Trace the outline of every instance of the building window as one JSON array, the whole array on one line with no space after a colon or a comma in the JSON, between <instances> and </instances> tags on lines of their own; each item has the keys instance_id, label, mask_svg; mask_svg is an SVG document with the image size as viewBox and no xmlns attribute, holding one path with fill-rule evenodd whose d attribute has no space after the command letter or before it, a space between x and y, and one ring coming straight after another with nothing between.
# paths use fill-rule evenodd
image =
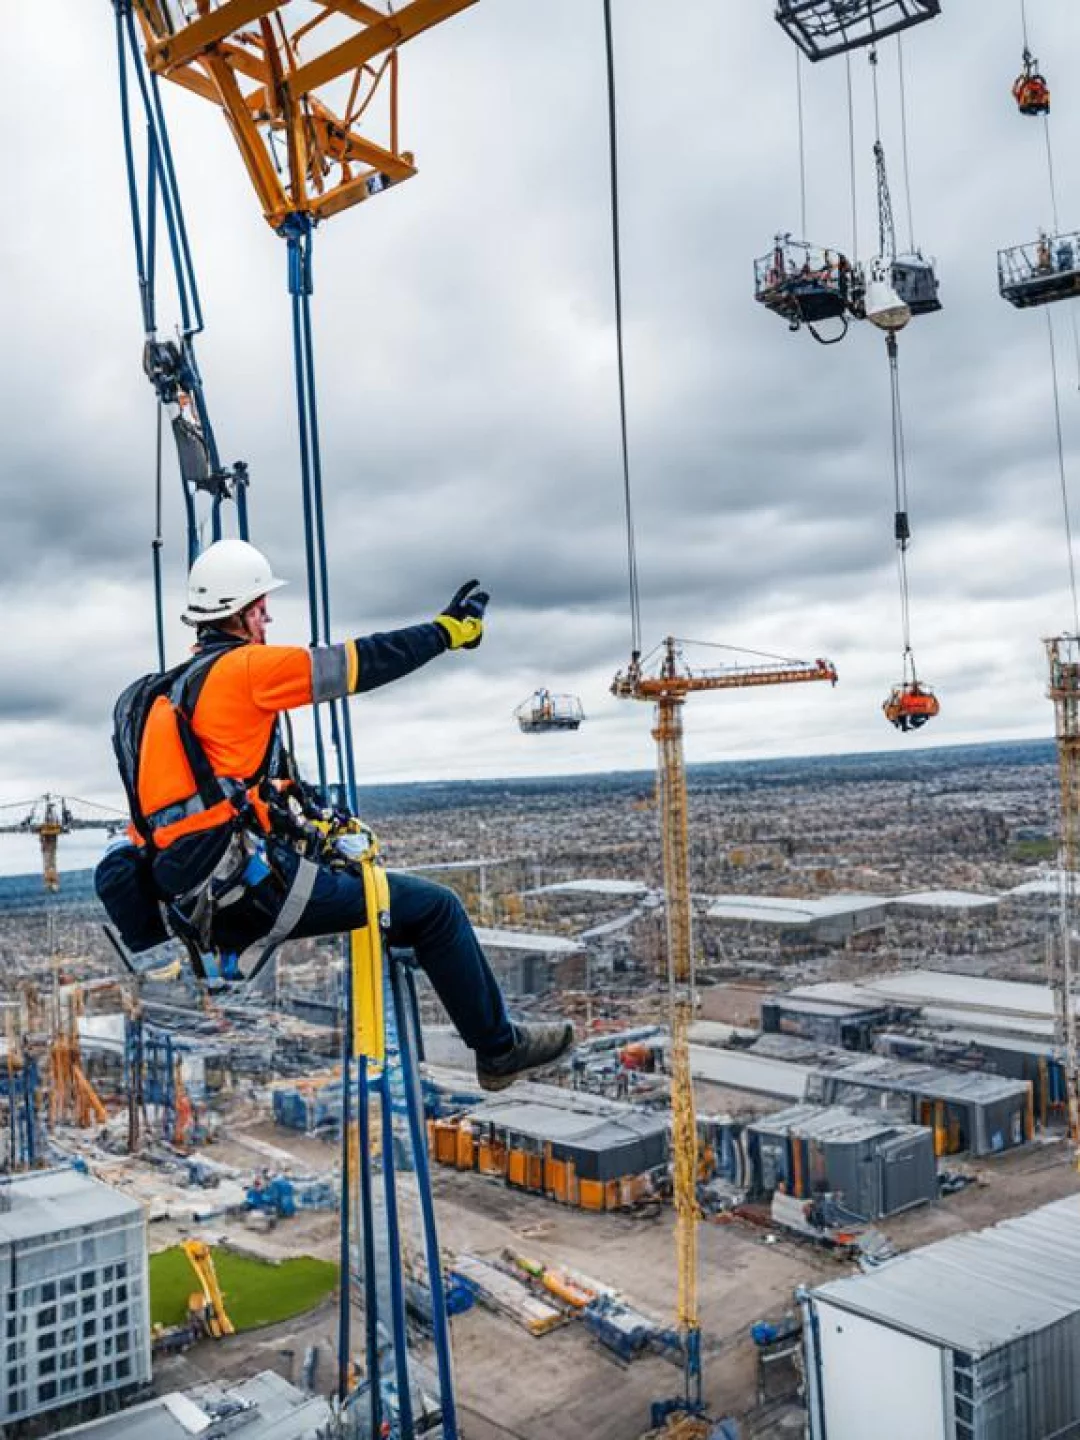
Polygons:
<instances>
[{"instance_id":1,"label":"building window","mask_svg":"<svg viewBox=\"0 0 1080 1440\"><path fill-rule=\"evenodd\" d=\"M83 1322L83 1337L85 1338L94 1336L96 1333L96 1320L92 1318Z\"/></svg>"},{"instance_id":2,"label":"building window","mask_svg":"<svg viewBox=\"0 0 1080 1440\"><path fill-rule=\"evenodd\" d=\"M110 1331L113 1327L113 1315L110 1312L102 1317L102 1329L105 1331Z\"/></svg>"},{"instance_id":3,"label":"building window","mask_svg":"<svg viewBox=\"0 0 1080 1440\"><path fill-rule=\"evenodd\" d=\"M81 1304L82 1314L92 1313L95 1309L95 1297L91 1293L83 1296Z\"/></svg>"},{"instance_id":4,"label":"building window","mask_svg":"<svg viewBox=\"0 0 1080 1440\"><path fill-rule=\"evenodd\" d=\"M116 1279L126 1279L128 1272L128 1266L126 1262L120 1262L115 1266Z\"/></svg>"},{"instance_id":5,"label":"building window","mask_svg":"<svg viewBox=\"0 0 1080 1440\"><path fill-rule=\"evenodd\" d=\"M126 1284L118 1284L116 1287L116 1299L118 1304L127 1300L128 1294L128 1288Z\"/></svg>"},{"instance_id":6,"label":"building window","mask_svg":"<svg viewBox=\"0 0 1080 1440\"><path fill-rule=\"evenodd\" d=\"M96 1387L98 1378L98 1374L96 1366L85 1370L83 1378L85 1387L89 1389Z\"/></svg>"},{"instance_id":7,"label":"building window","mask_svg":"<svg viewBox=\"0 0 1080 1440\"><path fill-rule=\"evenodd\" d=\"M113 1279L114 1269L113 1265L107 1265L103 1267L102 1274L103 1281L108 1282Z\"/></svg>"},{"instance_id":8,"label":"building window","mask_svg":"<svg viewBox=\"0 0 1080 1440\"><path fill-rule=\"evenodd\" d=\"M56 1347L56 1335L55 1331L47 1331L38 1336L37 1344L39 1351L54 1350Z\"/></svg>"},{"instance_id":9,"label":"building window","mask_svg":"<svg viewBox=\"0 0 1080 1440\"><path fill-rule=\"evenodd\" d=\"M61 1369L65 1371L75 1370L77 1364L77 1354L74 1348L61 1353Z\"/></svg>"},{"instance_id":10,"label":"building window","mask_svg":"<svg viewBox=\"0 0 1080 1440\"><path fill-rule=\"evenodd\" d=\"M83 1291L94 1289L96 1278L94 1270L87 1270L82 1273L80 1285Z\"/></svg>"},{"instance_id":11,"label":"building window","mask_svg":"<svg viewBox=\"0 0 1080 1440\"><path fill-rule=\"evenodd\" d=\"M61 1345L70 1345L75 1343L77 1336L77 1326L72 1325L63 1328L60 1339Z\"/></svg>"},{"instance_id":12,"label":"building window","mask_svg":"<svg viewBox=\"0 0 1080 1440\"><path fill-rule=\"evenodd\" d=\"M18 1351L18 1343L13 1341L8 1343L7 1347L6 1356L7 1361L11 1362L17 1359Z\"/></svg>"},{"instance_id":13,"label":"building window","mask_svg":"<svg viewBox=\"0 0 1080 1440\"><path fill-rule=\"evenodd\" d=\"M61 1311L61 1319L68 1320L75 1318L78 1309L78 1305L76 1301L67 1301L62 1304Z\"/></svg>"},{"instance_id":14,"label":"building window","mask_svg":"<svg viewBox=\"0 0 1080 1440\"><path fill-rule=\"evenodd\" d=\"M118 1352L126 1352L130 1347L130 1335L126 1332L119 1332L116 1337L116 1347Z\"/></svg>"},{"instance_id":15,"label":"building window","mask_svg":"<svg viewBox=\"0 0 1080 1440\"><path fill-rule=\"evenodd\" d=\"M102 1365L101 1370L101 1376L103 1384L111 1382L112 1378L112 1363Z\"/></svg>"},{"instance_id":16,"label":"building window","mask_svg":"<svg viewBox=\"0 0 1080 1440\"><path fill-rule=\"evenodd\" d=\"M50 1403L55 1400L57 1393L57 1386L55 1381L42 1382L38 1387L38 1400L39 1404L43 1404Z\"/></svg>"},{"instance_id":17,"label":"building window","mask_svg":"<svg viewBox=\"0 0 1080 1440\"><path fill-rule=\"evenodd\" d=\"M57 1317L55 1305L50 1305L40 1309L37 1313L37 1324L39 1329L50 1326L55 1326Z\"/></svg>"},{"instance_id":18,"label":"building window","mask_svg":"<svg viewBox=\"0 0 1080 1440\"><path fill-rule=\"evenodd\" d=\"M101 1305L104 1309L113 1306L113 1291L111 1286L103 1290L101 1296Z\"/></svg>"},{"instance_id":19,"label":"building window","mask_svg":"<svg viewBox=\"0 0 1080 1440\"><path fill-rule=\"evenodd\" d=\"M49 1355L40 1357L38 1364L38 1373L41 1375L50 1375L55 1374L56 1368L56 1359L55 1355Z\"/></svg>"},{"instance_id":20,"label":"building window","mask_svg":"<svg viewBox=\"0 0 1080 1440\"><path fill-rule=\"evenodd\" d=\"M125 1307L120 1309L116 1313L116 1324L118 1329L128 1326L128 1309Z\"/></svg>"},{"instance_id":21,"label":"building window","mask_svg":"<svg viewBox=\"0 0 1080 1440\"><path fill-rule=\"evenodd\" d=\"M76 1278L72 1275L64 1278L60 1283L60 1292L61 1296L71 1295L75 1293L77 1288Z\"/></svg>"},{"instance_id":22,"label":"building window","mask_svg":"<svg viewBox=\"0 0 1080 1440\"><path fill-rule=\"evenodd\" d=\"M17 1318L13 1316L7 1319L6 1326L6 1333L9 1338L14 1336L17 1332Z\"/></svg>"},{"instance_id":23,"label":"building window","mask_svg":"<svg viewBox=\"0 0 1080 1440\"><path fill-rule=\"evenodd\" d=\"M129 1358L121 1358L117 1360L116 1369L116 1374L118 1379L126 1378L130 1375L131 1367L131 1363Z\"/></svg>"},{"instance_id":24,"label":"building window","mask_svg":"<svg viewBox=\"0 0 1080 1440\"><path fill-rule=\"evenodd\" d=\"M56 1297L56 1286L55 1282L46 1282L41 1287L41 1298L43 1302L55 1301Z\"/></svg>"},{"instance_id":25,"label":"building window","mask_svg":"<svg viewBox=\"0 0 1080 1440\"><path fill-rule=\"evenodd\" d=\"M97 1356L97 1342L90 1342L85 1345L83 1350L84 1360L87 1362L96 1360Z\"/></svg>"}]
</instances>

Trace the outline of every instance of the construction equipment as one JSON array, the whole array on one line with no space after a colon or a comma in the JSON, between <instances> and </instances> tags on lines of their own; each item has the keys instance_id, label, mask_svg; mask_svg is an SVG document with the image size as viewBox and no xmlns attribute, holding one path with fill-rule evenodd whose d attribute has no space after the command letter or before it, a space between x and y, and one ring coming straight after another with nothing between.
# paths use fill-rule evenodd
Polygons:
<instances>
[{"instance_id":1,"label":"construction equipment","mask_svg":"<svg viewBox=\"0 0 1080 1440\"><path fill-rule=\"evenodd\" d=\"M1013 84L1012 93L1021 114L1030 116L1047 115L1050 110L1050 93L1048 84L1044 76L1039 72L1037 61L1025 44L1022 57L1023 68Z\"/></svg>"},{"instance_id":2,"label":"construction equipment","mask_svg":"<svg viewBox=\"0 0 1080 1440\"><path fill-rule=\"evenodd\" d=\"M884 37L899 33L940 14L940 0L777 0L775 19L812 62L874 44Z\"/></svg>"},{"instance_id":3,"label":"construction equipment","mask_svg":"<svg viewBox=\"0 0 1080 1440\"><path fill-rule=\"evenodd\" d=\"M85 1129L94 1122L100 1125L108 1122L108 1111L82 1068L78 1028L84 1005L82 987L76 984L57 988L53 1018L53 1030L49 1050L50 1081L49 1094L49 1124L69 1123Z\"/></svg>"},{"instance_id":4,"label":"construction equipment","mask_svg":"<svg viewBox=\"0 0 1080 1440\"><path fill-rule=\"evenodd\" d=\"M127 817L120 811L77 799L70 799L48 792L32 801L0 806L0 834L37 834L41 846L44 885L47 890L55 892L61 887L58 865L58 841L60 836L80 830L99 830L114 835L125 827Z\"/></svg>"},{"instance_id":5,"label":"construction equipment","mask_svg":"<svg viewBox=\"0 0 1080 1440\"><path fill-rule=\"evenodd\" d=\"M1059 923L1057 937L1050 947L1051 981L1055 1002L1055 1041L1065 1077L1068 1132L1071 1142L1080 1148L1080 1056L1075 1009L1075 981L1080 892L1080 686L1080 636L1067 634L1045 640L1050 669L1049 696L1054 704L1061 804Z\"/></svg>"},{"instance_id":6,"label":"construction equipment","mask_svg":"<svg viewBox=\"0 0 1080 1440\"><path fill-rule=\"evenodd\" d=\"M708 691L818 681L838 682L835 667L824 658L809 662L757 655L758 663L711 671L691 670L683 659L682 642L670 636L663 641L658 668L649 674L635 653L626 671L616 675L611 688L616 697L656 703L654 735L658 748L658 786L661 799L661 832L666 900L667 952L671 1040L672 1163L678 1269L677 1317L683 1352L684 1392L678 1401L654 1406L655 1424L678 1409L691 1415L702 1413L701 1341L697 1291L697 1205L698 1137L688 1046L688 1030L695 1000L695 975L689 871L688 804L683 745L683 706L689 695Z\"/></svg>"},{"instance_id":7,"label":"construction equipment","mask_svg":"<svg viewBox=\"0 0 1080 1440\"><path fill-rule=\"evenodd\" d=\"M151 73L171 80L223 109L268 222L276 230L299 215L316 224L416 174L414 156L398 144L399 45L470 7L476 0L409 0L400 6L345 0L296 7L281 0L233 0L214 6L188 7L175 0L144 0L136 7ZM372 131L385 135L388 143L374 141Z\"/></svg>"},{"instance_id":8,"label":"construction equipment","mask_svg":"<svg viewBox=\"0 0 1080 1440\"><path fill-rule=\"evenodd\" d=\"M523 733L531 734L561 731L576 731L581 725L584 714L580 699L574 695L556 694L542 687L530 696L515 709L514 714Z\"/></svg>"},{"instance_id":9,"label":"construction equipment","mask_svg":"<svg viewBox=\"0 0 1080 1440\"><path fill-rule=\"evenodd\" d=\"M201 1286L201 1292L194 1292L189 1301L189 1314L215 1339L234 1334L235 1328L225 1309L223 1296L217 1277L210 1246L200 1240L186 1240L182 1242L183 1250Z\"/></svg>"},{"instance_id":10,"label":"construction equipment","mask_svg":"<svg viewBox=\"0 0 1080 1440\"><path fill-rule=\"evenodd\" d=\"M890 723L902 731L917 730L940 713L940 703L931 689L913 677L894 687L883 706L883 712Z\"/></svg>"}]
</instances>

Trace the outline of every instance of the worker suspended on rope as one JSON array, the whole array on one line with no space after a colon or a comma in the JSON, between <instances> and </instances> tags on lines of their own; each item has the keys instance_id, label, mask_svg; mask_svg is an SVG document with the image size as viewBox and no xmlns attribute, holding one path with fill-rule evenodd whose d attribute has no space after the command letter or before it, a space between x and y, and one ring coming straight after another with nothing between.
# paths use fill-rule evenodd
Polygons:
<instances>
[{"instance_id":1,"label":"worker suspended on rope","mask_svg":"<svg viewBox=\"0 0 1080 1440\"><path fill-rule=\"evenodd\" d=\"M1012 92L1021 114L1038 116L1048 114L1050 110L1050 91L1046 80L1038 70L1038 63L1026 46L1023 52L1023 70L1012 85Z\"/></svg>"},{"instance_id":2,"label":"worker suspended on rope","mask_svg":"<svg viewBox=\"0 0 1080 1440\"><path fill-rule=\"evenodd\" d=\"M131 808L132 831L124 845L107 853L97 869L97 891L130 950L165 940L168 929L186 944L199 978L218 983L253 979L282 940L347 932L365 925L364 881L349 860L374 840L353 816L329 809L303 786L279 733L278 716L293 709L377 688L407 675L444 652L480 645L488 596L473 580L462 586L433 622L312 649L267 644L267 597L283 584L259 550L241 540L211 544L191 568L184 621L198 629L193 658L173 671L137 682L118 701L116 749ZM466 1044L476 1052L478 1079L486 1089L500 1089L522 1074L554 1060L573 1042L569 1022L514 1024L464 908L453 891L413 875L390 872L388 944L413 950Z\"/></svg>"}]
</instances>

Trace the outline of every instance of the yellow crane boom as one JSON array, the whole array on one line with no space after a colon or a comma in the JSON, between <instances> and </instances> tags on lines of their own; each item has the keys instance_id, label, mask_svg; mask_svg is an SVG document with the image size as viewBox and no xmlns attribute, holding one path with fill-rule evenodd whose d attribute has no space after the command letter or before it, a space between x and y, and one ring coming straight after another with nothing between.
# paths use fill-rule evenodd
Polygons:
<instances>
[{"instance_id":1,"label":"yellow crane boom","mask_svg":"<svg viewBox=\"0 0 1080 1440\"><path fill-rule=\"evenodd\" d=\"M683 660L680 642L670 636L662 643L660 664L655 673L645 673L637 657L612 681L612 693L619 697L656 703L653 737L658 746L658 786L665 891L671 1051L672 1168L677 1250L677 1315L684 1356L684 1394L681 1407L694 1414L702 1409L701 1343L697 1283L697 1196L698 1149L696 1116L688 1046L688 1032L694 1004L694 960L689 869L688 802L683 743L683 706L689 694L715 690L818 681L837 682L837 671L829 661L778 660L711 671L691 670Z\"/></svg>"},{"instance_id":2,"label":"yellow crane boom","mask_svg":"<svg viewBox=\"0 0 1080 1440\"><path fill-rule=\"evenodd\" d=\"M213 6L200 0L197 16L188 19L177 0L137 0L149 68L223 108L268 222L276 229L290 216L305 215L318 222L416 174L413 154L400 148L398 132L398 46L470 7L477 0L409 0L397 6L365 0L330 0L301 7L279 0L221 0Z\"/></svg>"}]
</instances>

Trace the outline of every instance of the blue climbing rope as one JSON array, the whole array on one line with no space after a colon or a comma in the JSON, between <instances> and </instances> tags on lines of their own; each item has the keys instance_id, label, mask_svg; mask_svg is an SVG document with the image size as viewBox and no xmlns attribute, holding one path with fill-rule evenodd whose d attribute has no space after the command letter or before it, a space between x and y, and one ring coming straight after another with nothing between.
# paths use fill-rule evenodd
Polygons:
<instances>
[{"instance_id":1,"label":"blue climbing rope","mask_svg":"<svg viewBox=\"0 0 1080 1440\"><path fill-rule=\"evenodd\" d=\"M132 234L145 343L144 368L157 394L159 412L157 497L152 555L159 667L165 667L160 509L161 413L168 409L179 452L187 536L187 563L189 568L203 547L197 495L201 489L210 495L209 519L211 539L220 539L224 531L224 503L235 502L237 530L242 539L248 538L247 467L240 461L229 467L222 464L193 343L204 327L202 306L157 76L146 69L136 28L132 0L113 0L121 123ZM158 339L157 297L159 220L164 230L180 320L175 342ZM146 177L140 185L133 92L138 94L145 133Z\"/></svg>"}]
</instances>

